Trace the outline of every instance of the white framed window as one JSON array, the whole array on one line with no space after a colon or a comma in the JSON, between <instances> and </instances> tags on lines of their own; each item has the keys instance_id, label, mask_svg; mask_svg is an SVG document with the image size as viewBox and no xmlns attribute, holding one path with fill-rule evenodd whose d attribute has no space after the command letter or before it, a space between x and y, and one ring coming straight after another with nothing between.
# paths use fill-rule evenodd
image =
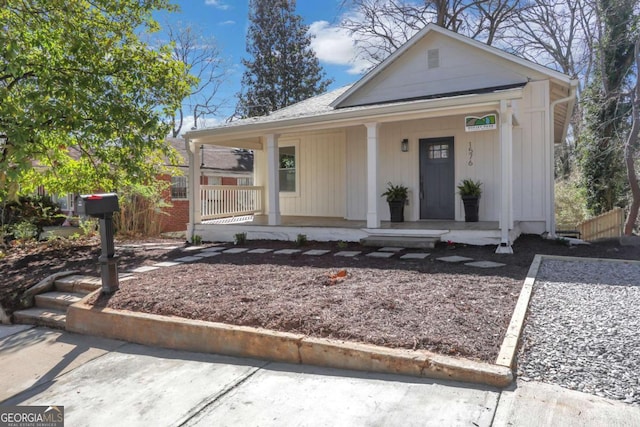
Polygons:
<instances>
[{"instance_id":1,"label":"white framed window","mask_svg":"<svg viewBox=\"0 0 640 427\"><path fill-rule=\"evenodd\" d=\"M298 162L296 146L281 146L279 149L279 187L280 192L295 193L297 190L297 164Z\"/></svg>"},{"instance_id":2,"label":"white framed window","mask_svg":"<svg viewBox=\"0 0 640 427\"><path fill-rule=\"evenodd\" d=\"M171 196L172 200L183 199L188 199L187 186L187 176L173 176L171 179Z\"/></svg>"},{"instance_id":3,"label":"white framed window","mask_svg":"<svg viewBox=\"0 0 640 427\"><path fill-rule=\"evenodd\" d=\"M253 178L249 177L245 178L237 178L237 185L240 186L252 186L253 184Z\"/></svg>"}]
</instances>

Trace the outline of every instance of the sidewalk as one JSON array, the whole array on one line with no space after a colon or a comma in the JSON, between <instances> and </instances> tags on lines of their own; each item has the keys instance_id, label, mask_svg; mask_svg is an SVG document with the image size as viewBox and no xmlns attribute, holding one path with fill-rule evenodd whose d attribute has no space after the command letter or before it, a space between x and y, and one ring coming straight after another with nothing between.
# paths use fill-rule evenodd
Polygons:
<instances>
[{"instance_id":1,"label":"sidewalk","mask_svg":"<svg viewBox=\"0 0 640 427\"><path fill-rule=\"evenodd\" d=\"M372 374L161 349L41 328L22 326L0 326L0 405L59 405L65 407L65 421L67 426L148 426L214 425L225 426L348 426L369 425L392 426L539 426L640 425L640 408L543 384L523 383L516 390L504 391L479 386L389 375Z\"/></svg>"}]
</instances>

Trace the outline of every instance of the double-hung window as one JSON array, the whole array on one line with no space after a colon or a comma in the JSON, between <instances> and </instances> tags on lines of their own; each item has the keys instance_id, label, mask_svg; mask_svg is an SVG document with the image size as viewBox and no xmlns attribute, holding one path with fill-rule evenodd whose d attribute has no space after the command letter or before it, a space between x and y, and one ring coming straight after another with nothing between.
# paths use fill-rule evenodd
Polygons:
<instances>
[{"instance_id":1,"label":"double-hung window","mask_svg":"<svg viewBox=\"0 0 640 427\"><path fill-rule=\"evenodd\" d=\"M296 173L297 169L296 146L284 146L279 148L279 187L280 192L296 192Z\"/></svg>"}]
</instances>

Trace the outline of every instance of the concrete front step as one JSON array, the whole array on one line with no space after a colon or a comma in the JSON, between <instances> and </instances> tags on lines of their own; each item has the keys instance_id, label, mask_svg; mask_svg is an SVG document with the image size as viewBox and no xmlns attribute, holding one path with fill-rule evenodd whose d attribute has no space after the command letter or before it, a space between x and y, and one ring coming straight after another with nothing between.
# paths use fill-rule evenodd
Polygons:
<instances>
[{"instance_id":1,"label":"concrete front step","mask_svg":"<svg viewBox=\"0 0 640 427\"><path fill-rule=\"evenodd\" d=\"M83 294L87 294L101 288L101 278L97 277L80 275L74 275L55 280L55 288L59 291Z\"/></svg>"},{"instance_id":2,"label":"concrete front step","mask_svg":"<svg viewBox=\"0 0 640 427\"><path fill-rule=\"evenodd\" d=\"M60 292L55 291L51 292L43 293L35 296L35 306L41 308L50 308L66 312L68 306L81 300L86 294L84 293Z\"/></svg>"},{"instance_id":3,"label":"concrete front step","mask_svg":"<svg viewBox=\"0 0 640 427\"><path fill-rule=\"evenodd\" d=\"M43 308L36 307L14 312L13 315L16 323L23 324L30 324L49 327L59 329L65 329L66 319L66 310L63 311L49 308Z\"/></svg>"},{"instance_id":4,"label":"concrete front step","mask_svg":"<svg viewBox=\"0 0 640 427\"><path fill-rule=\"evenodd\" d=\"M378 247L383 247L387 246L420 249L430 249L434 248L436 243L440 241L440 237L409 236L397 235L372 235L360 240L360 243L365 246Z\"/></svg>"},{"instance_id":5,"label":"concrete front step","mask_svg":"<svg viewBox=\"0 0 640 427\"><path fill-rule=\"evenodd\" d=\"M98 277L79 275L73 275L55 279L53 286L53 290L36 294L33 299L35 306L31 308L14 312L14 319L15 323L32 324L61 329L65 329L67 308L71 305L79 301L86 295L95 290L100 289L102 280Z\"/></svg>"}]
</instances>

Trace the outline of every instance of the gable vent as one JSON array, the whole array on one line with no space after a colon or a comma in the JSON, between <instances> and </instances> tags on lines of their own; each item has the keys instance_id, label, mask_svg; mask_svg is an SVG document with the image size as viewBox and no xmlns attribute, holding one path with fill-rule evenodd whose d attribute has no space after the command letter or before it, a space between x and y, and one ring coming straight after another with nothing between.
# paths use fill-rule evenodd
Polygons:
<instances>
[{"instance_id":1,"label":"gable vent","mask_svg":"<svg viewBox=\"0 0 640 427\"><path fill-rule=\"evenodd\" d=\"M427 52L427 61L428 69L432 69L439 68L440 63L439 62L439 49L429 49Z\"/></svg>"}]
</instances>

